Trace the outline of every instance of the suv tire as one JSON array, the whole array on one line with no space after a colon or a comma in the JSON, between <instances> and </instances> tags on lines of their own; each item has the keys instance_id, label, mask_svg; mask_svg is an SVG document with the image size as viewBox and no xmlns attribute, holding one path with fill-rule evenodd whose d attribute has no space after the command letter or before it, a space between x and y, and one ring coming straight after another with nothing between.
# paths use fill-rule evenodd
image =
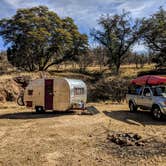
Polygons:
<instances>
[{"instance_id":1,"label":"suv tire","mask_svg":"<svg viewBox=\"0 0 166 166\"><path fill-rule=\"evenodd\" d=\"M155 105L157 106L153 106L152 111L152 115L154 119L160 120L162 117L163 116L161 111L159 107L160 106Z\"/></svg>"},{"instance_id":2,"label":"suv tire","mask_svg":"<svg viewBox=\"0 0 166 166\"><path fill-rule=\"evenodd\" d=\"M129 107L131 112L137 112L138 107L131 101L129 103Z\"/></svg>"}]
</instances>

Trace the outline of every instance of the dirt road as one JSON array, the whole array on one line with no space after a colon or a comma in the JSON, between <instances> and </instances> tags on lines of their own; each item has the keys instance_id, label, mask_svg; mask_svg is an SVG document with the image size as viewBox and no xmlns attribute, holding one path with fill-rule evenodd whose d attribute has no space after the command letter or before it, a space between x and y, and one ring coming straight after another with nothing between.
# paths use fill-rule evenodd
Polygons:
<instances>
[{"instance_id":1,"label":"dirt road","mask_svg":"<svg viewBox=\"0 0 166 166\"><path fill-rule=\"evenodd\" d=\"M105 166L110 165L112 166L117 165L166 165L166 120L159 122L156 121L151 118L150 113L144 112L139 112L135 114L128 111L127 105L98 104L94 103L88 104L94 115L78 115L74 113L63 113L63 114L55 112L51 113L39 114L33 113L32 110L28 110L24 108L19 107L14 104L7 103L7 104L0 105L0 165L15 165L19 166L28 165L56 165L61 166L96 165ZM107 139L109 134L118 132L129 132L138 133L143 139L148 140L145 144L145 146L127 146L122 147L111 142Z\"/></svg>"}]
</instances>

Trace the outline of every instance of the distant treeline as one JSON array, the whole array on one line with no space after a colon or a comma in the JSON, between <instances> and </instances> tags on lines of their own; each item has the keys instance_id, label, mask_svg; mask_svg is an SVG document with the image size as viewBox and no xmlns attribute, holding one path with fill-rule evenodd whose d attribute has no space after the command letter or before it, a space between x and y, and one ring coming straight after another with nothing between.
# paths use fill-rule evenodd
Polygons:
<instances>
[{"instance_id":1,"label":"distant treeline","mask_svg":"<svg viewBox=\"0 0 166 166\"><path fill-rule=\"evenodd\" d=\"M51 11L45 6L39 6L30 8L17 10L16 14L10 18L5 18L0 20L0 34L8 47L6 53L1 53L0 60L5 56L9 62L12 65L20 70L31 71L43 71L48 69L53 66L57 66L66 63L76 64L80 67L80 72L84 72L87 66L99 65L102 72L104 66L110 67L108 68L115 71L118 75L121 64L131 64L135 63L137 68L139 67L143 67L145 63L156 63L156 68L161 68L166 66L166 12L162 7L150 17L141 19L133 19L129 12L122 12L121 14L109 15L104 15L100 17L98 23L101 29L92 29L90 33L93 40L97 43L95 47L91 48L88 43L88 35L80 33L77 26L74 22L72 18L68 17L64 18L60 18L55 12ZM148 52L139 54L134 53L133 46L139 42L143 43L148 48Z\"/></svg>"}]
</instances>

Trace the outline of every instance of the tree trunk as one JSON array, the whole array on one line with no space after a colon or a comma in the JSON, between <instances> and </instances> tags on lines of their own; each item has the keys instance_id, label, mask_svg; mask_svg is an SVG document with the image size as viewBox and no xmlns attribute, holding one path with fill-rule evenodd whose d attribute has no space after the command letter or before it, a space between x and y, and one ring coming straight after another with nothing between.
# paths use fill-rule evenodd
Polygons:
<instances>
[{"instance_id":1,"label":"tree trunk","mask_svg":"<svg viewBox=\"0 0 166 166\"><path fill-rule=\"evenodd\" d=\"M119 74L120 64L121 63L117 63L116 66L116 74Z\"/></svg>"}]
</instances>

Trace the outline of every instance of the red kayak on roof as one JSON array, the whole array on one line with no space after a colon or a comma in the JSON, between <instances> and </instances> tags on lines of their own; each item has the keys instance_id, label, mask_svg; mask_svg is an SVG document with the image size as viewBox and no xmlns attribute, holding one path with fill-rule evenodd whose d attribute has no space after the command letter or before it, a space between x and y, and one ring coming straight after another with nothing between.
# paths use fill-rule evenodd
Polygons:
<instances>
[{"instance_id":1,"label":"red kayak on roof","mask_svg":"<svg viewBox=\"0 0 166 166\"><path fill-rule=\"evenodd\" d=\"M146 76L142 76L132 80L131 83L137 85L155 85L166 84L166 77L159 76L153 75L144 75Z\"/></svg>"}]
</instances>

